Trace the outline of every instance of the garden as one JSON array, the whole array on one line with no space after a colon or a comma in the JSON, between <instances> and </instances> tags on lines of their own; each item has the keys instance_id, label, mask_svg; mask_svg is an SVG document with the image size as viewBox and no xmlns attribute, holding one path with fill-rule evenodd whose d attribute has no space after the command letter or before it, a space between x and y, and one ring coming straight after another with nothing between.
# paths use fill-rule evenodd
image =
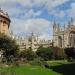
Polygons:
<instances>
[{"instance_id":1,"label":"garden","mask_svg":"<svg viewBox=\"0 0 75 75\"><path fill-rule=\"evenodd\" d=\"M45 48L42 46L39 47L36 52L33 52L30 47L28 50L20 51L18 45L17 45L15 40L11 39L11 38L4 35L0 35L0 48L1 54L2 54L0 58L1 58L0 61L0 75L72 75L70 74L75 75L75 70L74 72L75 66L75 48L66 48L64 49L56 47L51 47Z\"/></svg>"}]
</instances>

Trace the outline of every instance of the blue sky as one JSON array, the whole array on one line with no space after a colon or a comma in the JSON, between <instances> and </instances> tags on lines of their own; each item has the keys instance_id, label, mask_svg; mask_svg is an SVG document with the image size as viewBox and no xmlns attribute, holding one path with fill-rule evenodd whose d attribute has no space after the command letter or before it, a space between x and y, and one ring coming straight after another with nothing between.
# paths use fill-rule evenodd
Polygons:
<instances>
[{"instance_id":1,"label":"blue sky","mask_svg":"<svg viewBox=\"0 0 75 75\"><path fill-rule=\"evenodd\" d=\"M71 17L75 20L75 0L0 0L0 5L1 9L7 12L8 12L9 15L11 20L10 29L10 31L13 31L14 35L21 36L26 36L30 35L31 32L34 32L37 36L38 34L40 38L51 39L52 37L52 26L54 21L55 21L61 25L59 26L63 26L65 22L66 27L68 23L68 21L69 21Z\"/></svg>"}]
</instances>

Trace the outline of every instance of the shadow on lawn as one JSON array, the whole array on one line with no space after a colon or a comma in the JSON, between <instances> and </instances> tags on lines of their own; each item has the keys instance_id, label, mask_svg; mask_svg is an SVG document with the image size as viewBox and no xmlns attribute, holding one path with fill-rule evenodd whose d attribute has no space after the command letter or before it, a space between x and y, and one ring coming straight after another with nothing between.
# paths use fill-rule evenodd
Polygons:
<instances>
[{"instance_id":1,"label":"shadow on lawn","mask_svg":"<svg viewBox=\"0 0 75 75\"><path fill-rule=\"evenodd\" d=\"M75 75L75 63L73 64L65 64L58 66L52 66L49 68L56 72L61 73L63 75Z\"/></svg>"}]
</instances>

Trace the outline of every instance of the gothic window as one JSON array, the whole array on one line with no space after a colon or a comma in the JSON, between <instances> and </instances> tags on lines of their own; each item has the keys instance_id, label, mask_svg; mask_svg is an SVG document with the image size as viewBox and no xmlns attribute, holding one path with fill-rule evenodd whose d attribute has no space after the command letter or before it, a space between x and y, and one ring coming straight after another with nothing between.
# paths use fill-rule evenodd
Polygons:
<instances>
[{"instance_id":1,"label":"gothic window","mask_svg":"<svg viewBox=\"0 0 75 75\"><path fill-rule=\"evenodd\" d=\"M72 46L72 39L73 35L74 34L70 33L69 42L70 40L70 46Z\"/></svg>"},{"instance_id":2,"label":"gothic window","mask_svg":"<svg viewBox=\"0 0 75 75\"><path fill-rule=\"evenodd\" d=\"M3 21L3 26L6 26L6 21Z\"/></svg>"},{"instance_id":3,"label":"gothic window","mask_svg":"<svg viewBox=\"0 0 75 75\"><path fill-rule=\"evenodd\" d=\"M73 31L72 33L71 31L69 40L70 42L70 46L73 47L75 46L75 33Z\"/></svg>"},{"instance_id":4,"label":"gothic window","mask_svg":"<svg viewBox=\"0 0 75 75\"><path fill-rule=\"evenodd\" d=\"M63 48L62 47L62 40L61 36L57 37L59 38L59 47Z\"/></svg>"}]
</instances>

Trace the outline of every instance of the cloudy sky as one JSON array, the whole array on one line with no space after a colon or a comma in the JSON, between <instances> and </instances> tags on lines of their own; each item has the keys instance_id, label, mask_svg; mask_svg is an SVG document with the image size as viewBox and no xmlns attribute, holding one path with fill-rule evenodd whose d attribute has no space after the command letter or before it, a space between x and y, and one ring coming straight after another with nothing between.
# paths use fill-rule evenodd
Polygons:
<instances>
[{"instance_id":1,"label":"cloudy sky","mask_svg":"<svg viewBox=\"0 0 75 75\"><path fill-rule=\"evenodd\" d=\"M62 27L64 23L68 24L66 23L70 20L71 16L74 20L75 18L75 0L0 0L0 8L5 11L8 12L9 15L11 20L10 29L10 31L13 31L14 35L21 36L27 36L32 32L33 32L38 35L42 38L48 38L48 39L52 38L52 27L53 21L56 21L58 24L59 22Z\"/></svg>"}]
</instances>

